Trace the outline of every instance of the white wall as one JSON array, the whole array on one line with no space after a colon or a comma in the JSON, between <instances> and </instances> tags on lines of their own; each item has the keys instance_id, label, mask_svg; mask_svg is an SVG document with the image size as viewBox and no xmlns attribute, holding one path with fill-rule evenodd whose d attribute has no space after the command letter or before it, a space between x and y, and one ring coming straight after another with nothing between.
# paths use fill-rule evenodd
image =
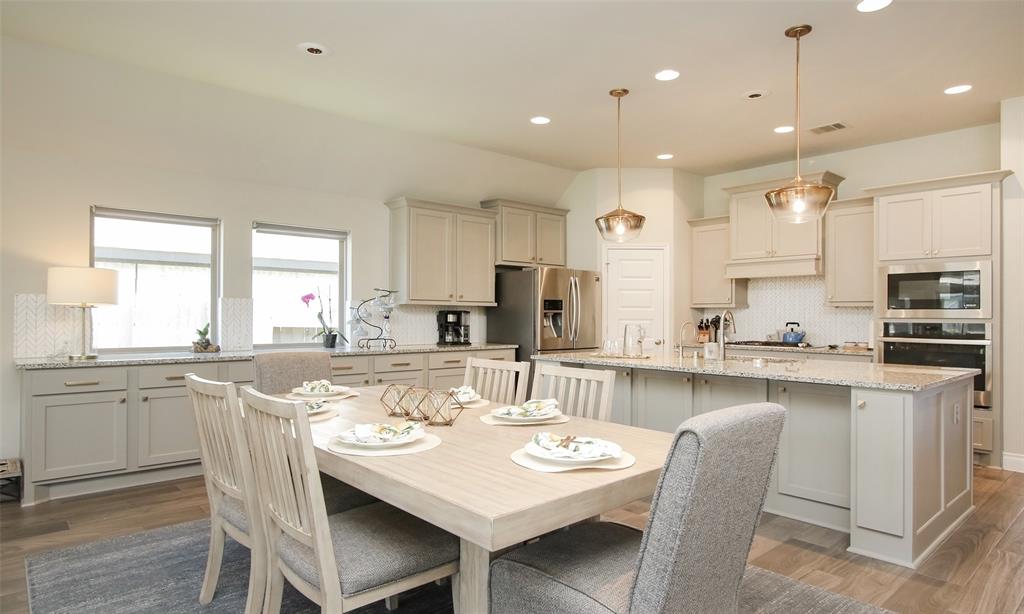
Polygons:
<instances>
[{"instance_id":1,"label":"white wall","mask_svg":"<svg viewBox=\"0 0 1024 614\"><path fill-rule=\"evenodd\" d=\"M403 194L473 206L484 198L505 197L531 202L554 204L573 180L576 172L348 120L334 115L5 37L2 42L2 270L0 337L0 457L19 454L18 372L12 366L12 322L9 314L15 293L45 293L45 268L55 265L86 265L89 260L89 205L97 205L216 217L223 219L223 296L248 298L250 291L250 236L252 220L348 230L352 233L353 295L366 297L374 286L387 283L387 216L383 201Z\"/></svg>"},{"instance_id":2,"label":"white wall","mask_svg":"<svg viewBox=\"0 0 1024 614\"><path fill-rule=\"evenodd\" d=\"M689 220L703 217L704 184L703 177L679 170L673 172L674 196L675 200L673 229L674 235L673 255L674 269L673 329L669 335L670 340L678 341L677 332L682 323L688 320L696 322L695 316L698 312L690 308L691 298L691 282L692 264Z\"/></svg>"},{"instance_id":3,"label":"white wall","mask_svg":"<svg viewBox=\"0 0 1024 614\"><path fill-rule=\"evenodd\" d=\"M839 198L854 198L864 196L863 188L992 170L999 167L1000 129L998 124L986 125L805 158L802 163L803 173L808 174L818 171L829 170L846 178L839 186ZM790 161L706 177L704 184L704 216L728 215L728 195L722 190L727 187L793 176L795 162Z\"/></svg>"},{"instance_id":4,"label":"white wall","mask_svg":"<svg viewBox=\"0 0 1024 614\"><path fill-rule=\"evenodd\" d=\"M1001 168L1015 171L1003 181L1002 238L1003 252L1002 291L1002 333L1003 467L1024 473L1024 376L1024 313L1024 96L1003 101L1001 105Z\"/></svg>"}]
</instances>

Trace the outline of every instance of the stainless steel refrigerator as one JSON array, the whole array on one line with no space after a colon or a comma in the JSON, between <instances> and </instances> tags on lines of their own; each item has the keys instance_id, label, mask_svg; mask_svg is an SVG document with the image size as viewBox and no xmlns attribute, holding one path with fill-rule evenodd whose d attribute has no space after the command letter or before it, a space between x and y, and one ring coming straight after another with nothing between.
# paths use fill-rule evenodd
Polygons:
<instances>
[{"instance_id":1,"label":"stainless steel refrigerator","mask_svg":"<svg viewBox=\"0 0 1024 614\"><path fill-rule=\"evenodd\" d=\"M496 278L496 301L498 305L487 310L487 342L518 344L517 361L529 361L532 354L599 348L601 344L601 285L600 274L596 272L555 267L540 267L536 269L498 271Z\"/></svg>"}]
</instances>

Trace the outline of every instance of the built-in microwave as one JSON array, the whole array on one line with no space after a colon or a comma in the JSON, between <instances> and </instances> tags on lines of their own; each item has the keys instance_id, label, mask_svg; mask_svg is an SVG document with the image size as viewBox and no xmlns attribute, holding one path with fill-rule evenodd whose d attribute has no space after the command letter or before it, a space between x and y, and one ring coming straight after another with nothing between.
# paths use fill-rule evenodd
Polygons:
<instances>
[{"instance_id":1,"label":"built-in microwave","mask_svg":"<svg viewBox=\"0 0 1024 614\"><path fill-rule=\"evenodd\" d=\"M992 270L991 261L973 261L891 265L880 268L880 279L883 302L883 316L887 318L913 318L986 319L992 317Z\"/></svg>"}]
</instances>

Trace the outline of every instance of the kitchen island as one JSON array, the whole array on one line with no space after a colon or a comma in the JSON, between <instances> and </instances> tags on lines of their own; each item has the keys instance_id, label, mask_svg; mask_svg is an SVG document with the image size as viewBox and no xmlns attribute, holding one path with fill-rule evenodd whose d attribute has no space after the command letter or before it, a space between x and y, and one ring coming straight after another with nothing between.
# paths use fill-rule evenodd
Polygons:
<instances>
[{"instance_id":1,"label":"kitchen island","mask_svg":"<svg viewBox=\"0 0 1024 614\"><path fill-rule=\"evenodd\" d=\"M602 358L588 352L533 355L535 361L616 371L612 420L668 432L693 415L739 404L768 401L779 403L788 409L765 511L850 533L850 552L914 568L973 511L972 486L971 411L975 370L916 367L815 359L739 356L719 361L688 357Z\"/></svg>"}]
</instances>

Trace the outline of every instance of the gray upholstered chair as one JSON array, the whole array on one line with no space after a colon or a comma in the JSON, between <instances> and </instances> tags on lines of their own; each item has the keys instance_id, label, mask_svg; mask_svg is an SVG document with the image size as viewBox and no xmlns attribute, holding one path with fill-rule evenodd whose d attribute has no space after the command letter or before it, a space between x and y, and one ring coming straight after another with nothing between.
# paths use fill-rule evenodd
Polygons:
<instances>
[{"instance_id":1,"label":"gray upholstered chair","mask_svg":"<svg viewBox=\"0 0 1024 614\"><path fill-rule=\"evenodd\" d=\"M285 580L318 605L324 613L339 614L381 600L389 600L404 590L451 576L459 570L459 541L456 537L382 501L330 516L326 514L308 420L302 403L271 397L244 386L241 390L244 429L260 498L260 506L268 544L269 574L264 613L279 614Z\"/></svg>"},{"instance_id":2,"label":"gray upholstered chair","mask_svg":"<svg viewBox=\"0 0 1024 614\"><path fill-rule=\"evenodd\" d=\"M305 381L322 380L332 380L332 374L329 354L321 351L299 351L295 352L269 352L256 354L254 358L254 381L253 386L257 391L270 395L286 393L299 386Z\"/></svg>"},{"instance_id":3,"label":"gray upholstered chair","mask_svg":"<svg viewBox=\"0 0 1024 614\"><path fill-rule=\"evenodd\" d=\"M729 408L696 416L679 426L654 495L645 533L621 525L603 522L580 524L502 556L491 564L491 614L532 612L666 614L672 612L701 613L736 612L747 557L761 511L786 410L777 404L760 403Z\"/></svg>"}]
</instances>

